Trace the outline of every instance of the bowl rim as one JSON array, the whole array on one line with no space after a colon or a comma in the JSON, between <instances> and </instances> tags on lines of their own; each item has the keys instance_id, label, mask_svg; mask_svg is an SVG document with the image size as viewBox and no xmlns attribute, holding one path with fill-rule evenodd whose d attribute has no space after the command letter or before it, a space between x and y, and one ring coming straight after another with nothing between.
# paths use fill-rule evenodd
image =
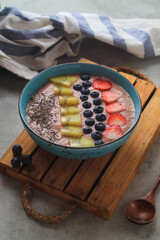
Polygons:
<instances>
[{"instance_id":1,"label":"bowl rim","mask_svg":"<svg viewBox=\"0 0 160 240\"><path fill-rule=\"evenodd\" d=\"M19 114L23 124L27 127L28 130L32 132L32 134L44 141L50 145L55 145L55 146L67 149L79 149L77 150L84 149L93 149L98 148L98 149L103 147L108 146L116 142L117 142L126 136L130 134L131 131L135 128L138 123L139 122L142 111L142 104L140 96L134 85L131 84L128 79L116 72L112 69L108 67L100 65L89 63L83 63L71 62L69 63L65 63L56 65L49 68L45 69L39 73L30 80L28 82L24 87L19 97L18 104L18 108ZM129 128L127 132L117 139L110 142L95 146L91 147L74 147L62 145L52 142L42 137L31 128L26 122L23 117L21 113L21 106L20 108L21 98L23 93L25 89L30 83L30 82L36 78L44 72L55 67L60 66L73 65L77 64L88 65L96 66L104 68L107 68L108 70L118 74L119 75L123 78L125 78L129 83L135 90L139 99L140 105L139 115L138 116L136 121L133 125L133 126Z\"/></svg>"}]
</instances>

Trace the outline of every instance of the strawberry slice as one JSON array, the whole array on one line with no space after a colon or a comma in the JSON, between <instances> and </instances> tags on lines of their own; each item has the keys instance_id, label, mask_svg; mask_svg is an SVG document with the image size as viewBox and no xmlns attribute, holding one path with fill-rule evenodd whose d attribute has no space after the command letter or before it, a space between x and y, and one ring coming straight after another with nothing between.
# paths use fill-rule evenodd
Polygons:
<instances>
[{"instance_id":1,"label":"strawberry slice","mask_svg":"<svg viewBox=\"0 0 160 240\"><path fill-rule=\"evenodd\" d=\"M113 103L106 105L106 110L109 114L116 113L126 110L126 107L122 104L118 102L114 102L116 103Z\"/></svg>"},{"instance_id":2,"label":"strawberry slice","mask_svg":"<svg viewBox=\"0 0 160 240\"><path fill-rule=\"evenodd\" d=\"M103 91L101 95L101 96L104 101L104 102L109 103L110 103L114 102L121 97L121 94L117 92L113 91Z\"/></svg>"},{"instance_id":3,"label":"strawberry slice","mask_svg":"<svg viewBox=\"0 0 160 240\"><path fill-rule=\"evenodd\" d=\"M123 135L121 128L118 124L113 124L109 126L103 133L103 137L108 139L111 140L115 140L119 138Z\"/></svg>"},{"instance_id":4,"label":"strawberry slice","mask_svg":"<svg viewBox=\"0 0 160 240\"><path fill-rule=\"evenodd\" d=\"M109 116L107 120L109 125L116 124L120 125L121 126L127 125L126 124L127 122L125 117L121 114L119 113L115 113L117 114L113 114Z\"/></svg>"},{"instance_id":5,"label":"strawberry slice","mask_svg":"<svg viewBox=\"0 0 160 240\"><path fill-rule=\"evenodd\" d=\"M109 90L113 87L112 86L111 82L99 79L96 79L94 80L92 85L94 89L101 90Z\"/></svg>"}]
</instances>

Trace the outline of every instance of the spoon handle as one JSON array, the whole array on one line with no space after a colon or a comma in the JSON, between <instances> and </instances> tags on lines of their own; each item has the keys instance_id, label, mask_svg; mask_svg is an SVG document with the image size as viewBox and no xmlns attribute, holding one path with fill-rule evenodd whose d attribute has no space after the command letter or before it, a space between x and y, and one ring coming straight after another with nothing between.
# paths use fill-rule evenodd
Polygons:
<instances>
[{"instance_id":1,"label":"spoon handle","mask_svg":"<svg viewBox=\"0 0 160 240\"><path fill-rule=\"evenodd\" d=\"M150 192L145 196L144 195L144 199L148 199L149 201L154 202L154 196L157 189L160 183L160 176L159 176L155 184Z\"/></svg>"},{"instance_id":2,"label":"spoon handle","mask_svg":"<svg viewBox=\"0 0 160 240\"><path fill-rule=\"evenodd\" d=\"M153 190L152 188L151 192L155 193L160 183L160 176L159 176L154 186L153 185Z\"/></svg>"}]
</instances>

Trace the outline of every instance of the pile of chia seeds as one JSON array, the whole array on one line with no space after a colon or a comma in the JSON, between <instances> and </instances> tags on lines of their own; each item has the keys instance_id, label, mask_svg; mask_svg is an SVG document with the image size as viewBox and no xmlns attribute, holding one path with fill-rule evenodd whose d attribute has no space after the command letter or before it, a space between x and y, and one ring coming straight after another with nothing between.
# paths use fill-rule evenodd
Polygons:
<instances>
[{"instance_id":1,"label":"pile of chia seeds","mask_svg":"<svg viewBox=\"0 0 160 240\"><path fill-rule=\"evenodd\" d=\"M47 96L46 97L44 93L39 93L32 97L28 108L27 109L27 117L29 122L31 123L35 122L37 129L38 134L42 136L45 134L47 136L48 140L53 142L59 138L60 137L57 131L54 130L51 126L51 124L56 123L55 116L53 116L53 109L57 107L55 103L55 98L53 94Z\"/></svg>"}]
</instances>

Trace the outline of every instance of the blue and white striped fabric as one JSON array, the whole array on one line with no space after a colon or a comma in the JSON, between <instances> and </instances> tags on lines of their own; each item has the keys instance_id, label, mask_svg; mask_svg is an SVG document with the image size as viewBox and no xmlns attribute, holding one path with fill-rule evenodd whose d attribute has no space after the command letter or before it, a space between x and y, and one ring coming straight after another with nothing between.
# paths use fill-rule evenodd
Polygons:
<instances>
[{"instance_id":1,"label":"blue and white striped fabric","mask_svg":"<svg viewBox=\"0 0 160 240\"><path fill-rule=\"evenodd\" d=\"M81 43L84 38L93 38L122 49L140 58L151 58L160 55L160 20L154 19L114 19L107 16L95 14L85 14L61 12L53 16L49 16L20 11L16 8L10 7L6 7L0 11L0 66L1 66L26 79L30 79L40 71L56 64L59 57L65 54L68 56L74 56L78 54L79 48Z\"/></svg>"}]
</instances>

